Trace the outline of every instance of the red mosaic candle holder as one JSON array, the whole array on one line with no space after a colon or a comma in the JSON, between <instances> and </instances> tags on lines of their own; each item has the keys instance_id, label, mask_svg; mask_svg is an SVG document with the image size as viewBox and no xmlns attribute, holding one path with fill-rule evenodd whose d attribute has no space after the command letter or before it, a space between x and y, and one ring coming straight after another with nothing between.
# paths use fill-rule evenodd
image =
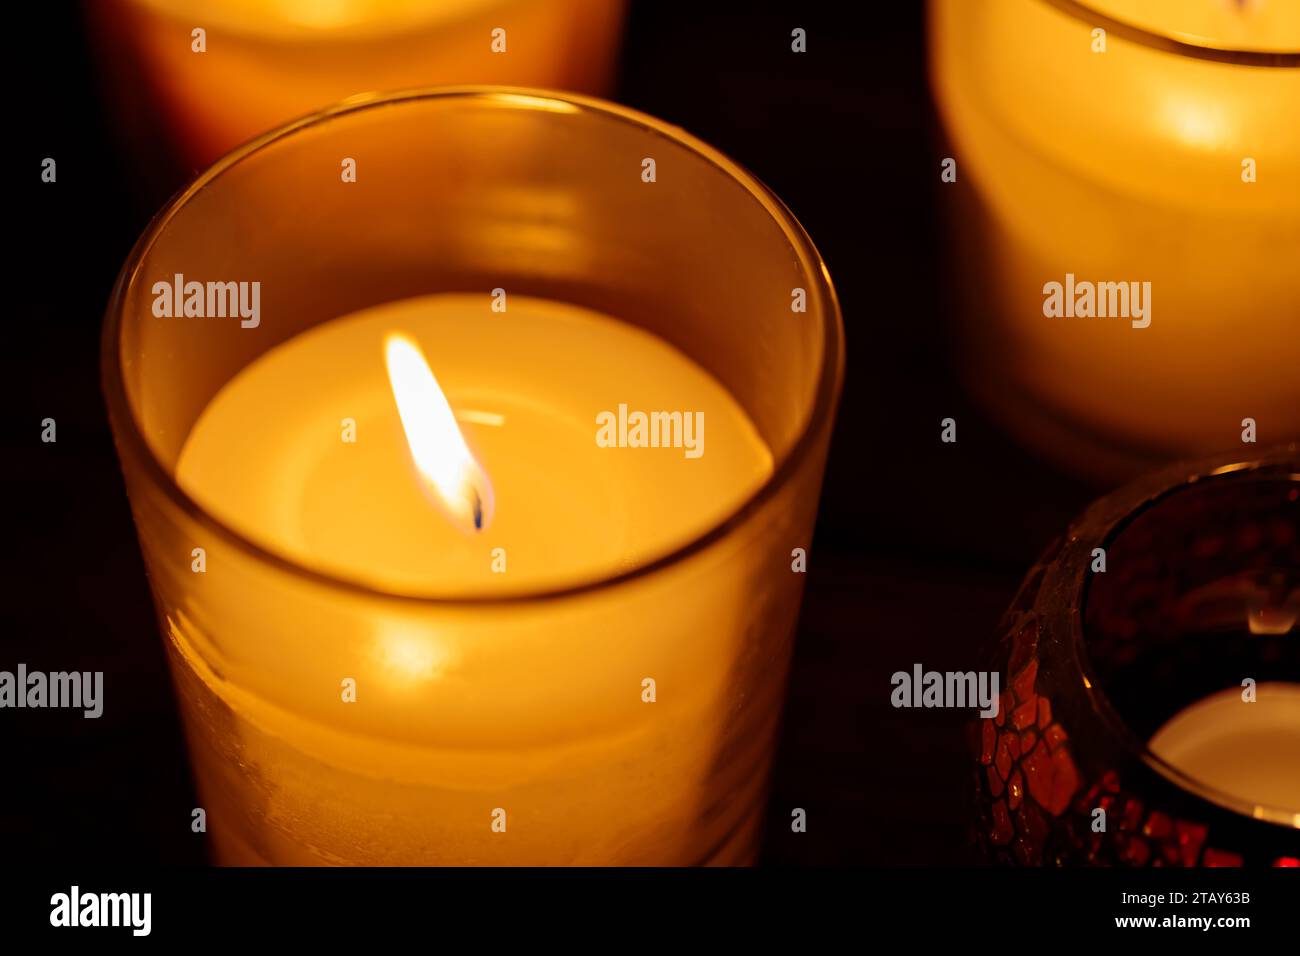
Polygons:
<instances>
[{"instance_id":1,"label":"red mosaic candle holder","mask_svg":"<svg viewBox=\"0 0 1300 956\"><path fill-rule=\"evenodd\" d=\"M977 719L970 727L976 782L975 839L990 861L1015 865L1225 866L1246 865L1300 866L1300 793L1290 807L1256 805L1223 792L1173 767L1147 748L1146 741L1169 717L1209 693L1239 684L1243 675L1263 681L1300 681L1300 445L1293 444L1259 456L1176 465L1095 502L1045 553L1026 578L1001 624L990 655L1003 689L997 717ZM1106 571L1094 571L1096 547L1105 549ZM1094 830L1095 809L1105 809L1106 830ZM1268 629L1250 627L1251 615L1270 617Z\"/></svg>"}]
</instances>

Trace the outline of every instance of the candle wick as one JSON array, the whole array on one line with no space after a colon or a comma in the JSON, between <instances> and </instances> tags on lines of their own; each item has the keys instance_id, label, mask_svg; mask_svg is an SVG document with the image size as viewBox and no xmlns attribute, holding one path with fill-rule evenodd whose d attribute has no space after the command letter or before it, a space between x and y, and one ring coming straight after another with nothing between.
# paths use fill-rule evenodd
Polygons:
<instances>
[{"instance_id":1,"label":"candle wick","mask_svg":"<svg viewBox=\"0 0 1300 956\"><path fill-rule=\"evenodd\" d=\"M482 530L483 514L483 510L481 498L476 490L474 496L473 511L475 530Z\"/></svg>"}]
</instances>

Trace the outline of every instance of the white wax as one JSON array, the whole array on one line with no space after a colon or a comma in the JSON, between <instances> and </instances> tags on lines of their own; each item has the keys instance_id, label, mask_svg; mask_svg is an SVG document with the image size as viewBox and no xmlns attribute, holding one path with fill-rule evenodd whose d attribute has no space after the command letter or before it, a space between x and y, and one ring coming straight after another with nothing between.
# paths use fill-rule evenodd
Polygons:
<instances>
[{"instance_id":1,"label":"white wax","mask_svg":"<svg viewBox=\"0 0 1300 956\"><path fill-rule=\"evenodd\" d=\"M1254 805L1295 812L1300 821L1300 683L1268 682L1257 685L1255 702L1244 702L1241 688L1230 688L1203 698L1176 714L1155 733L1148 744L1151 751L1189 776L1220 791Z\"/></svg>"},{"instance_id":2,"label":"white wax","mask_svg":"<svg viewBox=\"0 0 1300 956\"><path fill-rule=\"evenodd\" d=\"M746 414L719 381L667 343L633 326L576 306L510 294L506 313L492 312L487 294L435 294L382 305L318 326L268 351L226 384L197 420L177 464L177 482L214 514L257 542L300 563L390 590L423 594L507 593L576 583L613 574L664 555L729 516L772 474L772 455ZM483 532L466 534L430 503L414 468L385 368L384 339L397 330L418 342L495 491L493 522ZM683 448L610 448L597 445L597 414L616 411L621 402L633 410L704 413L703 455L689 458ZM355 422L355 442L345 441L344 419Z\"/></svg>"}]
</instances>

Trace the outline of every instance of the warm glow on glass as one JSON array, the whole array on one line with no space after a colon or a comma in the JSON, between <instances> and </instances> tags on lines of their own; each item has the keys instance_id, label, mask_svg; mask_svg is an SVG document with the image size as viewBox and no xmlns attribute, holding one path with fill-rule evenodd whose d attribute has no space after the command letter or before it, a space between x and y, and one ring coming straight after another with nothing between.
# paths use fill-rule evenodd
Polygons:
<instances>
[{"instance_id":1,"label":"warm glow on glass","mask_svg":"<svg viewBox=\"0 0 1300 956\"><path fill-rule=\"evenodd\" d=\"M413 340L399 333L391 333L385 341L386 365L395 400L414 464L422 480L422 486L433 501L442 507L457 524L466 529L483 530L491 521L493 499L491 486L485 473L471 452L457 424L455 416L421 350Z\"/></svg>"},{"instance_id":2,"label":"warm glow on glass","mask_svg":"<svg viewBox=\"0 0 1300 956\"><path fill-rule=\"evenodd\" d=\"M418 626L396 616L379 621L373 650L379 668L392 682L392 686L413 686L438 679L448 667L456 663L454 649L438 637L434 629Z\"/></svg>"},{"instance_id":3,"label":"warm glow on glass","mask_svg":"<svg viewBox=\"0 0 1300 956\"><path fill-rule=\"evenodd\" d=\"M1231 138L1228 132L1229 124L1216 104L1204 104L1192 99L1181 97L1177 99L1171 98L1164 103L1163 114L1175 136L1187 146L1212 150L1224 148Z\"/></svg>"}]
</instances>

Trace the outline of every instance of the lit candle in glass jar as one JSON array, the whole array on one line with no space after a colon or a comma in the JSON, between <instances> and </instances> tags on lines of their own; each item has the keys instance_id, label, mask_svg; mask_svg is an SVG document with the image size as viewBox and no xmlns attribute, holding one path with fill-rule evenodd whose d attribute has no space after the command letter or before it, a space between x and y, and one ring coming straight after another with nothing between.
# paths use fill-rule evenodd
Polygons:
<instances>
[{"instance_id":1,"label":"lit candle in glass jar","mask_svg":"<svg viewBox=\"0 0 1300 956\"><path fill-rule=\"evenodd\" d=\"M390 303L329 322L280 345L243 370L217 394L195 424L177 464L177 482L205 508L232 527L304 564L385 590L493 596L566 586L636 566L687 541L733 511L771 475L771 454L746 415L718 382L664 342L589 310L515 295L504 314L491 313L488 296L443 294ZM458 741L449 749L430 748L413 764L367 738L292 721L251 697L239 697L245 760L259 768L267 828L319 834L359 787L377 787L367 801L398 819L426 815L437 840L429 858L466 861L512 850L504 859L558 862L596 816L613 812L632 822L680 808L690 793L628 770L655 751L641 715L680 722L673 751L653 756L691 778L704 772L711 758L710 737L693 735L724 675L713 663L730 654L727 633L698 620L691 664L672 676L651 663L668 644L659 630L627 624L601 653L566 665L622 684L629 724L622 732L527 755L491 742L566 735L569 728L610 726L609 695L555 699L539 676L553 666L558 644L507 628L475 635L450 622L424 628L381 617L373 622L365 662L315 639L311 671L358 679L356 708L369 712L391 695L421 701L433 738ZM601 447L597 422L613 397L633 410L675 410L677 444L671 424L652 447ZM239 582L214 564L201 581L208 601L222 605L244 601ZM266 861L228 827L214 834L226 863ZM520 814L519 835L495 844L486 811L503 804ZM653 671L679 701L656 715L641 698L643 678ZM320 854L280 847L269 857L280 863L321 862L348 855L327 844ZM298 635L328 635L334 625L327 607L290 625ZM323 685L311 711L324 715L341 708L339 694ZM199 624L175 620L177 642L201 640ZM196 667L216 705L228 693L214 676ZM202 758L195 765L201 781L221 772ZM528 834L528 819L550 821L547 833ZM530 790L526 799L508 793L526 776ZM309 772L299 769L304 752L319 760ZM554 833L555 821L568 819L571 833ZM380 793L385 778L402 784ZM436 379L424 355L436 357Z\"/></svg>"},{"instance_id":2,"label":"lit candle in glass jar","mask_svg":"<svg viewBox=\"0 0 1300 956\"><path fill-rule=\"evenodd\" d=\"M368 98L305 119L224 158L160 213L122 271L105 326L104 388L175 682L213 852L218 862L290 864L687 864L752 862L841 368L839 313L821 261L785 208L730 160L680 131L613 104L537 91L492 88L423 91ZM342 156L358 156L356 179L340 178ZM657 159L658 179L642 178L643 159Z\"/></svg>"}]
</instances>

